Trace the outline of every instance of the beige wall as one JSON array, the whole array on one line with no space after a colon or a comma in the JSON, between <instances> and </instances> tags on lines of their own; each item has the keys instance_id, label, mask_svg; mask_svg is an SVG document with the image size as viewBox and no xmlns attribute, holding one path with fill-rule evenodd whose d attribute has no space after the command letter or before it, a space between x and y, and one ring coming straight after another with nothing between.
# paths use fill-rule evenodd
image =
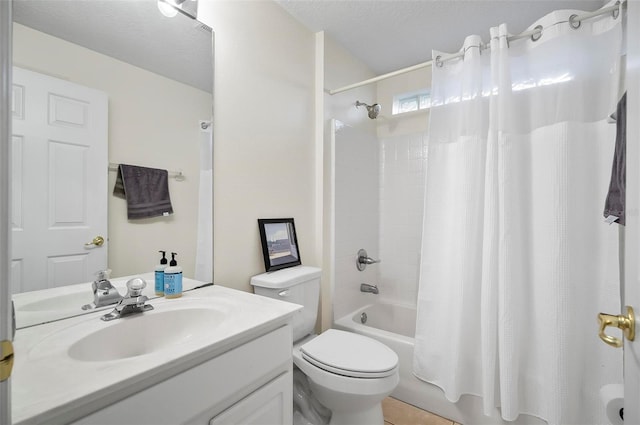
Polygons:
<instances>
[{"instance_id":1,"label":"beige wall","mask_svg":"<svg viewBox=\"0 0 640 425\"><path fill-rule=\"evenodd\" d=\"M192 277L194 271L199 173L199 154L200 132L197 121L211 119L211 94L177 82L65 41L14 23L14 65L60 78L106 92L109 97L109 162L124 163L175 170L183 170L187 178L183 183L170 179L169 186L174 212L171 217L127 221L125 200L111 196L115 176L115 172L109 172L109 266L113 271L113 277L152 271L158 260L158 250L175 251L186 276Z\"/></svg>"},{"instance_id":2,"label":"beige wall","mask_svg":"<svg viewBox=\"0 0 640 425\"><path fill-rule=\"evenodd\" d=\"M199 18L215 30L214 140L214 270L216 283L250 291L250 276L264 272L256 219L262 217L295 217L303 264L323 267L320 327L324 330L332 325L332 240L331 134L327 129L330 118L335 118L375 134L375 126L363 111L355 109L355 100L373 102L376 94L374 85L334 96L323 94L324 89L335 88L371 77L373 73L341 46L321 33L313 34L271 1L217 1L200 3Z\"/></svg>"},{"instance_id":3,"label":"beige wall","mask_svg":"<svg viewBox=\"0 0 640 425\"><path fill-rule=\"evenodd\" d=\"M314 149L314 35L273 2L269 1L200 1L198 15L200 20L213 28L215 35L214 130L214 278L216 283L250 292L249 277L264 272L257 218L294 217L302 261L306 265L320 266L316 244L321 231L316 225L317 202L315 195L316 179Z\"/></svg>"},{"instance_id":4,"label":"beige wall","mask_svg":"<svg viewBox=\"0 0 640 425\"><path fill-rule=\"evenodd\" d=\"M374 77L375 75L368 67L330 37L325 35L324 42L325 89L336 89L354 83ZM370 104L377 103L375 85L367 85L333 95L325 94L325 117L327 121L333 118L337 119L348 125L361 128L365 131L370 131L374 129L374 121L368 118L366 111L363 107L356 108L354 104L358 101Z\"/></svg>"},{"instance_id":5,"label":"beige wall","mask_svg":"<svg viewBox=\"0 0 640 425\"><path fill-rule=\"evenodd\" d=\"M421 133L427 132L429 118L429 109L410 112L394 116L392 114L393 96L414 92L431 86L431 67L426 67L421 69L417 70L384 80L377 83L377 94L378 102L382 105L382 110L377 121L377 130L379 138L385 137Z\"/></svg>"}]
</instances>

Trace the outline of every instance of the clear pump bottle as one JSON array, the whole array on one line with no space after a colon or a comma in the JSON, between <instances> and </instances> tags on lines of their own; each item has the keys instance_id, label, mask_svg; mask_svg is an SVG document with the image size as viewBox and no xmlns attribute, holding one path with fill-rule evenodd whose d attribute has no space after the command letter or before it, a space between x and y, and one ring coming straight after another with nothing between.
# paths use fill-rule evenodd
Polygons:
<instances>
[{"instance_id":1,"label":"clear pump bottle","mask_svg":"<svg viewBox=\"0 0 640 425\"><path fill-rule=\"evenodd\" d=\"M164 272L167 267L166 251L157 251L163 254L159 264L155 268L155 294L159 296L164 296Z\"/></svg>"}]
</instances>

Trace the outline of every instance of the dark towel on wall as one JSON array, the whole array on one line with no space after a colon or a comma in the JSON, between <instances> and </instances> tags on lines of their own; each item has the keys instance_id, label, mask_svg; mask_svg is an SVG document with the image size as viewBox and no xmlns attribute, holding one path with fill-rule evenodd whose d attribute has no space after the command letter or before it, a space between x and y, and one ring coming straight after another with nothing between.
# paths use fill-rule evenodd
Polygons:
<instances>
[{"instance_id":1,"label":"dark towel on wall","mask_svg":"<svg viewBox=\"0 0 640 425\"><path fill-rule=\"evenodd\" d=\"M167 215L173 213L168 187L168 173L166 170L121 164L118 168L116 182L114 188L113 195L127 200L128 219L140 219Z\"/></svg>"},{"instance_id":2,"label":"dark towel on wall","mask_svg":"<svg viewBox=\"0 0 640 425\"><path fill-rule=\"evenodd\" d=\"M626 176L626 91L618 103L616 113L616 139L610 184L608 193L606 198L603 216L607 217L611 215L618 217L618 223L625 226L625 198Z\"/></svg>"}]
</instances>

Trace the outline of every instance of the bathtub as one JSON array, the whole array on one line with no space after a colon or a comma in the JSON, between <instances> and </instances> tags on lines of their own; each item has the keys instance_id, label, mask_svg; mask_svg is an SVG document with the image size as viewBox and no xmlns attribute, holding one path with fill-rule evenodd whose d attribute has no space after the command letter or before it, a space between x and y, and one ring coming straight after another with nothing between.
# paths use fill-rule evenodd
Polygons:
<instances>
[{"instance_id":1,"label":"bathtub","mask_svg":"<svg viewBox=\"0 0 640 425\"><path fill-rule=\"evenodd\" d=\"M527 415L520 415L516 421L508 422L502 420L496 408L491 417L483 414L482 402L479 397L468 395L462 396L458 402L452 403L446 399L442 390L436 386L417 379L412 372L416 313L416 307L403 305L380 302L380 303L368 305L335 321L334 328L353 332L371 337L383 343L395 351L399 358L400 383L391 396L405 402L462 424L475 425L543 425L547 423L538 418ZM367 320L362 324L363 312Z\"/></svg>"}]
</instances>

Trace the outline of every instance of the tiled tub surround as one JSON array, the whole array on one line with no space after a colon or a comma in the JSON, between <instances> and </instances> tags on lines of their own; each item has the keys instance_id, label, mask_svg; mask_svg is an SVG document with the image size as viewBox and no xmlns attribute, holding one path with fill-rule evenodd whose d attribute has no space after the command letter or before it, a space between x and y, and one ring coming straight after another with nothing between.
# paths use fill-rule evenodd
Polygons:
<instances>
[{"instance_id":1,"label":"tiled tub surround","mask_svg":"<svg viewBox=\"0 0 640 425\"><path fill-rule=\"evenodd\" d=\"M421 250L422 216L424 204L424 177L427 154L427 133L415 134L382 138L380 142L379 171L380 177L379 200L379 238L380 256L383 260L377 270L382 300L397 303L415 304L417 296L420 250Z\"/></svg>"},{"instance_id":2,"label":"tiled tub surround","mask_svg":"<svg viewBox=\"0 0 640 425\"><path fill-rule=\"evenodd\" d=\"M375 133L359 128L342 125L335 133L335 284L333 296L334 319L371 302L370 294L360 293L360 283L378 284L378 264L368 267L362 272L357 270L355 261L358 250L362 248L366 249L372 258L379 258L378 239L379 218L378 192L379 188L378 167L378 142Z\"/></svg>"},{"instance_id":3,"label":"tiled tub surround","mask_svg":"<svg viewBox=\"0 0 640 425\"><path fill-rule=\"evenodd\" d=\"M335 157L335 282L333 302L334 318L338 318L379 298L398 303L416 303L422 221L425 164L426 160L426 132L378 139L375 134L359 128L341 126L336 130ZM360 272L355 268L355 256L359 248L365 248L371 257L383 259L381 263L371 266ZM379 286L381 293L377 296L359 292L360 282Z\"/></svg>"},{"instance_id":4,"label":"tiled tub surround","mask_svg":"<svg viewBox=\"0 0 640 425\"><path fill-rule=\"evenodd\" d=\"M356 311L362 311L363 306L383 300L390 304L380 304L385 313L372 315L366 331L357 331L364 334L377 327L388 326L387 330L380 330L393 344L374 336L394 349L400 358L400 385L394 394L412 391L408 384L418 380L412 376L411 369L415 323L415 301L417 294L424 188L424 176L427 153L426 132L381 138L364 130L351 127L341 127L336 131L335 154L335 284L333 300L334 318L344 318L337 321L335 327L353 331L356 323L351 320ZM365 248L371 257L380 258L383 262L368 267L362 272L357 271L354 261L358 248ZM359 291L360 283L376 284L381 291L378 295L364 294ZM408 307L392 311L392 305L402 304Z\"/></svg>"}]
</instances>

